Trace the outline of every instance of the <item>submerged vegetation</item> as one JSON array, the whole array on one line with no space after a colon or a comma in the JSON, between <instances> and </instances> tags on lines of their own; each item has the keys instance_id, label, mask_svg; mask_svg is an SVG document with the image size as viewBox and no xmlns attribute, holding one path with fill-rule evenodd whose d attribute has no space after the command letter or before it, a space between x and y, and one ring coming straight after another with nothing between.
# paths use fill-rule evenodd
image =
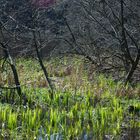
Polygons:
<instances>
[{"instance_id":1,"label":"submerged vegetation","mask_svg":"<svg viewBox=\"0 0 140 140\"><path fill-rule=\"evenodd\" d=\"M19 98L14 88L0 90L0 139L13 140L59 140L105 140L120 139L124 140L128 139L133 140L140 138L140 85L133 87L129 85L125 86L125 88L121 82L114 82L113 78L109 77L106 77L102 74L97 73L93 66L82 60L84 58L73 58L69 57L53 60L45 61L45 65L48 69L49 76L56 88L52 100L47 83L39 65L36 60L30 59L25 59L21 58L17 60L16 65L19 72L19 77L21 82L22 90L26 95L29 103L21 105L19 102ZM14 86L13 79L7 65L6 71L0 72L0 86ZM92 69L93 74L88 70Z\"/></svg>"}]
</instances>

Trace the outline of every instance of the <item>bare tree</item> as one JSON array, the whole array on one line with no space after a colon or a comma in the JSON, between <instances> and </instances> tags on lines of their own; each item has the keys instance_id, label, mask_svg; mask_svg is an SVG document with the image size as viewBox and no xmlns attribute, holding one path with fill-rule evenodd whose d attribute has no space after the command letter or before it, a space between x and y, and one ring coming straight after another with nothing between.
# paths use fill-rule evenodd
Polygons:
<instances>
[{"instance_id":1,"label":"bare tree","mask_svg":"<svg viewBox=\"0 0 140 140\"><path fill-rule=\"evenodd\" d=\"M139 31L138 21L139 13L138 11L139 5L138 6L139 1L137 1L134 5L135 9L131 9L131 8L133 4L130 0L125 1L121 0L114 1L108 0L100 0L98 1L94 0L90 0L82 1L84 0L80 0L75 2L79 8L80 9L76 8L81 12L76 12L81 14L78 15L82 21L82 17L86 22L83 24L89 23L89 26L91 34L88 33L90 32L86 29L86 33L93 44L88 48L89 50L87 54L92 56L90 52L94 46L101 48L103 55L100 55L103 57L102 61L103 59L102 65L105 59L109 60L108 61L108 65L112 66L112 68L119 68L121 63L117 63L119 62L123 62L123 67L125 68L126 74L125 85L127 82L131 82L131 79L133 75L139 64L139 48L140 50L139 43L138 39L139 41L140 36L138 31ZM135 54L131 49L131 46L134 46L132 47L136 50ZM82 40L86 39L87 42L86 38L82 38ZM129 17L129 15L131 17L131 21ZM92 33L92 38L90 37L91 35ZM88 43L85 43L85 47L86 45ZM95 54L93 53L93 57ZM110 61L112 58L112 62Z\"/></svg>"},{"instance_id":2,"label":"bare tree","mask_svg":"<svg viewBox=\"0 0 140 140\"><path fill-rule=\"evenodd\" d=\"M11 55L10 52L13 48L11 48L16 44L14 43L20 42L23 46L22 41L26 42L25 41L24 34L28 35L29 39L30 38L30 34L33 33L33 37L32 38L34 45L34 49L37 55L37 57L39 61L39 63L43 71L47 81L50 87L52 95L53 97L53 86L50 79L49 79L47 71L43 63L40 53L39 48L41 45L41 43L36 36L36 35L41 28L41 24L42 8L38 7L36 7L35 3L32 3L32 1L23 1L26 3L20 3L23 5L21 6L18 2L14 1L11 2L7 0L8 1L3 2L3 7L0 9L1 10L1 14L0 16L2 20L1 23L1 36L3 37L3 41L0 42L1 46L1 48L3 51L4 59L4 63L7 62L9 63L13 72L15 82L17 91L19 95L21 98L21 100L23 96L21 89L21 87L18 76L18 72L17 71ZM9 5L14 9L12 9L10 14L6 9L8 6ZM26 20L20 18L26 13L27 15ZM12 47L9 47L9 38L11 42L14 42L12 46L11 44ZM12 6L17 6L17 9L15 9L15 7ZM4 33L7 35L5 36L4 37ZM11 27L14 25L15 25L15 27ZM3 28L5 32L4 32L3 34ZM2 9L3 8L4 6L4 9ZM39 17L39 21L38 19Z\"/></svg>"},{"instance_id":3,"label":"bare tree","mask_svg":"<svg viewBox=\"0 0 140 140\"><path fill-rule=\"evenodd\" d=\"M1 40L4 40L0 42L1 47L0 47L2 50L4 55L3 59L4 59L2 67L4 67L5 62L7 62L10 66L13 73L14 78L16 87L15 87L17 90L17 92L20 98L20 103L22 103L22 99L26 99L24 98L23 97L23 93L22 92L20 83L17 70L13 60L10 54L8 41L6 42L4 42L5 38L4 36L2 27L0 27L1 32L1 36L3 39Z\"/></svg>"}]
</instances>

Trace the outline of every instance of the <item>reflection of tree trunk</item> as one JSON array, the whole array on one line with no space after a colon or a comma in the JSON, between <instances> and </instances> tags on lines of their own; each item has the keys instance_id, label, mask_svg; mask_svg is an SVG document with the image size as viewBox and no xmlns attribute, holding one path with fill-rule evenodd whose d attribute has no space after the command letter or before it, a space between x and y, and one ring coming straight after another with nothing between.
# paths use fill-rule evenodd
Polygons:
<instances>
[{"instance_id":1,"label":"reflection of tree trunk","mask_svg":"<svg viewBox=\"0 0 140 140\"><path fill-rule=\"evenodd\" d=\"M36 37L35 32L33 32L34 40L34 44L37 56L41 67L44 73L46 79L50 87L52 95L53 93L53 86L50 79L49 78L48 73L44 65L41 57L39 51L37 43L37 41ZM53 99L53 94L52 97Z\"/></svg>"}]
</instances>

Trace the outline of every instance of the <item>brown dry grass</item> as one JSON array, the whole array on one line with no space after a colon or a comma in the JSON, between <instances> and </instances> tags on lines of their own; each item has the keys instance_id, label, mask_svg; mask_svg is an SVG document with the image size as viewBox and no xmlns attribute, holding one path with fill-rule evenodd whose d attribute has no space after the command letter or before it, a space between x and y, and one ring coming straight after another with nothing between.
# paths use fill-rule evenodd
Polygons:
<instances>
[{"instance_id":1,"label":"brown dry grass","mask_svg":"<svg viewBox=\"0 0 140 140\"><path fill-rule=\"evenodd\" d=\"M108 91L107 78L99 78L98 80L98 76L96 73L96 69L94 65L88 63L84 63L82 59L81 58L79 62L79 58L65 58L65 60L61 59L59 61L55 62L48 62L44 61L49 74L50 79L51 78L54 85L61 90L70 90L74 89L77 91L81 92L81 94L85 92L86 89L88 89L100 98L100 97L105 91L110 92L117 95L118 96L127 96L131 98L135 97L136 95L140 96L140 86L133 88L131 86L128 88L122 86L124 85L119 85L119 87L116 86L116 87L115 91ZM33 60L33 63L32 60L19 60L19 62L17 62L17 68L19 76L20 81L22 86L33 87L46 88L44 87L48 88L48 84L40 67L39 66L37 61ZM10 70L9 69L7 74L3 73L0 73L0 85L4 85L13 86L14 84L14 80L12 74ZM113 83L115 84L117 85L117 83Z\"/></svg>"}]
</instances>

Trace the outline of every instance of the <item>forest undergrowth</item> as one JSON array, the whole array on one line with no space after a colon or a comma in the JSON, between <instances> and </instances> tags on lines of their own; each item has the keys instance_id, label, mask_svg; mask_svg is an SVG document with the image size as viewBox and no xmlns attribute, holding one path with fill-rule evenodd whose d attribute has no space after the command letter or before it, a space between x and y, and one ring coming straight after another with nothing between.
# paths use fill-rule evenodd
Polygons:
<instances>
[{"instance_id":1,"label":"forest undergrowth","mask_svg":"<svg viewBox=\"0 0 140 140\"><path fill-rule=\"evenodd\" d=\"M75 57L76 58L68 57L58 58L50 60L44 60L45 65L55 89L53 98L50 96L48 84L39 65L37 60L29 58L28 59L22 58L16 59L16 64L21 84L22 91L27 97L29 103L20 105L18 95L14 88L4 89L0 89L0 140L72 140L135 140L140 139L140 85L130 86L132 85L123 86L123 81L114 81L111 75L106 76L98 72L94 66L86 62L83 58ZM14 82L10 68L6 63L5 69L1 68L0 79L0 87L14 87Z\"/></svg>"}]
</instances>

